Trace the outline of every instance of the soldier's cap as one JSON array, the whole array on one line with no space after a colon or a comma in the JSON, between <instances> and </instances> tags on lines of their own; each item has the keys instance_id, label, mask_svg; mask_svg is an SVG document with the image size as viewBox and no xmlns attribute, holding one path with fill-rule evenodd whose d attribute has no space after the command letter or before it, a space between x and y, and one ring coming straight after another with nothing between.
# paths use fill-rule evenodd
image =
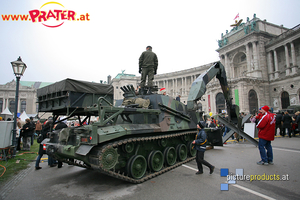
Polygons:
<instances>
[{"instance_id":1,"label":"soldier's cap","mask_svg":"<svg viewBox=\"0 0 300 200\"><path fill-rule=\"evenodd\" d=\"M200 127L201 128L205 128L205 121L199 121L198 124Z\"/></svg>"},{"instance_id":2,"label":"soldier's cap","mask_svg":"<svg viewBox=\"0 0 300 200\"><path fill-rule=\"evenodd\" d=\"M145 47L148 48L152 49L152 47L150 46Z\"/></svg>"}]
</instances>

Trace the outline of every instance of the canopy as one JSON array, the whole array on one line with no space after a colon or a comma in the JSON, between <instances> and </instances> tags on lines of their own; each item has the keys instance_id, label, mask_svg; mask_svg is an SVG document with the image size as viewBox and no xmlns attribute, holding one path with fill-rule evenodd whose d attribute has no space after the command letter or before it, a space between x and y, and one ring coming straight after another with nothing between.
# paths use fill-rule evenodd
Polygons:
<instances>
[{"instance_id":1,"label":"canopy","mask_svg":"<svg viewBox=\"0 0 300 200\"><path fill-rule=\"evenodd\" d=\"M25 111L23 111L23 112L20 116L21 121L25 121L28 117L29 118Z\"/></svg>"},{"instance_id":2,"label":"canopy","mask_svg":"<svg viewBox=\"0 0 300 200\"><path fill-rule=\"evenodd\" d=\"M1 114L9 115L13 115L12 114L9 110L7 106L5 109Z\"/></svg>"}]
</instances>

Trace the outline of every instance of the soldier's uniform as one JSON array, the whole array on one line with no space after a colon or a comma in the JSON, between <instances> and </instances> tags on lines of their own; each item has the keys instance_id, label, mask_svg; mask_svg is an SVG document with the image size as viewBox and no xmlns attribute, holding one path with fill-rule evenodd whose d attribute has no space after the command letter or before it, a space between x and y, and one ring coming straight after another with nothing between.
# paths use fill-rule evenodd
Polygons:
<instances>
[{"instance_id":1,"label":"soldier's uniform","mask_svg":"<svg viewBox=\"0 0 300 200\"><path fill-rule=\"evenodd\" d=\"M139 73L141 73L141 81L140 85L142 88L145 86L147 75L148 77L148 86L151 87L153 86L153 82L154 76L155 75L157 71L158 61L156 54L153 52L152 53L152 48L148 46L146 49L148 49L142 53L139 59Z\"/></svg>"}]
</instances>

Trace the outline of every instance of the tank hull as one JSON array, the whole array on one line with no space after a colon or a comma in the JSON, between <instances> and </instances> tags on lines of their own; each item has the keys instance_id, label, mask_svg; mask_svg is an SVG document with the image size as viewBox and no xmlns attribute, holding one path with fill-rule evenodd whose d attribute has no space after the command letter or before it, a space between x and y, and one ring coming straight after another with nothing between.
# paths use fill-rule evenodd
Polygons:
<instances>
[{"instance_id":1,"label":"tank hull","mask_svg":"<svg viewBox=\"0 0 300 200\"><path fill-rule=\"evenodd\" d=\"M197 133L197 129L171 131L167 132L160 132L160 126L154 124L150 125L131 125L131 128L135 127L139 131L135 132L125 125L121 125L108 127L97 127L98 134L93 136L91 134L96 125L90 125L77 128L71 128L63 129L59 134L60 141L55 141L54 135L47 144L47 154L62 162L99 171L110 176L134 183L140 183L170 170L194 159L195 159L196 151L192 143ZM208 138L221 138L222 133L220 129L205 129L209 135ZM64 144L64 133L68 132L68 143ZM97 137L97 143L93 144L94 137ZM109 134L111 138L107 138Z\"/></svg>"}]
</instances>

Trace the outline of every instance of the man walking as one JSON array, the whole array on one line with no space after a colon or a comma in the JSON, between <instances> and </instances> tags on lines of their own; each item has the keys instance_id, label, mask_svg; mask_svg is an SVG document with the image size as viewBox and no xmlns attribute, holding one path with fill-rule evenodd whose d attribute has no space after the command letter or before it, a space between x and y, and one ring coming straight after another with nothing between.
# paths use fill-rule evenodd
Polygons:
<instances>
[{"instance_id":1,"label":"man walking","mask_svg":"<svg viewBox=\"0 0 300 200\"><path fill-rule=\"evenodd\" d=\"M153 86L153 82L154 76L157 72L158 60L156 55L153 51L152 53L152 48L151 46L147 46L146 49L141 55L139 59L139 73L141 73L141 81L140 86L142 90L145 86L146 82L147 75L148 77L148 87L152 87Z\"/></svg>"},{"instance_id":2,"label":"man walking","mask_svg":"<svg viewBox=\"0 0 300 200\"><path fill-rule=\"evenodd\" d=\"M211 164L204 160L204 154L206 150L206 146L207 140L206 134L204 130L205 126L205 122L204 121L200 121L197 125L197 127L199 131L197 135L196 134L196 138L192 143L197 151L196 154L196 159L198 170L198 172L196 172L196 175L203 174L203 168L202 164L206 166L210 169L210 174L212 174L214 170L215 166L211 165Z\"/></svg>"},{"instance_id":3,"label":"man walking","mask_svg":"<svg viewBox=\"0 0 300 200\"><path fill-rule=\"evenodd\" d=\"M267 106L263 106L260 111L262 113L262 117L259 122L258 121L257 127L259 130L258 135L259 139L259 143L258 146L261 158L261 161L257 162L258 165L266 165L270 164L273 165L273 155L271 143L274 139L274 135L275 129L276 120L274 114L269 112L269 107ZM267 149L267 154L266 152Z\"/></svg>"}]
</instances>

